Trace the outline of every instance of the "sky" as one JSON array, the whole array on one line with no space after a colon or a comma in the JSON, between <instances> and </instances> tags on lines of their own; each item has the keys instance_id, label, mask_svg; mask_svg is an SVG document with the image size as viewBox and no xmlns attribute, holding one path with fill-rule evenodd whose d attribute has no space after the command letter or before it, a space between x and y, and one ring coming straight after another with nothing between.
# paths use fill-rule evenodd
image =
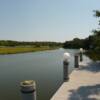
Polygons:
<instances>
[{"instance_id":1,"label":"sky","mask_svg":"<svg viewBox=\"0 0 100 100\"><path fill-rule=\"evenodd\" d=\"M100 10L100 0L0 0L0 40L8 40L27 41L48 41L63 42L68 40L72 40L74 38L85 38L92 34L91 32L92 30L97 28L98 26L98 20L92 15L94 14L93 10Z\"/></svg>"}]
</instances>

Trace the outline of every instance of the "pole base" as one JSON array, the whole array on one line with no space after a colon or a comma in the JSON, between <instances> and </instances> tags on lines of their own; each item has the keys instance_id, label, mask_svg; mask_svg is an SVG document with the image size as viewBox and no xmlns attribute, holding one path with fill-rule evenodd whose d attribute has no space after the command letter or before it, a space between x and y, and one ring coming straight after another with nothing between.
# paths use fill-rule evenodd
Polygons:
<instances>
[{"instance_id":1,"label":"pole base","mask_svg":"<svg viewBox=\"0 0 100 100\"><path fill-rule=\"evenodd\" d=\"M69 80L69 76L68 78L64 78L64 82L70 81Z\"/></svg>"}]
</instances>

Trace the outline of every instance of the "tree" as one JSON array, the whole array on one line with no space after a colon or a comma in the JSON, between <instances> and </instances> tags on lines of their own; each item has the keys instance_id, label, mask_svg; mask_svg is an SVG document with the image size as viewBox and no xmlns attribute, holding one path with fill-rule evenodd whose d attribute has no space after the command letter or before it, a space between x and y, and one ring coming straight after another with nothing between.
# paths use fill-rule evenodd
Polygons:
<instances>
[{"instance_id":1,"label":"tree","mask_svg":"<svg viewBox=\"0 0 100 100\"><path fill-rule=\"evenodd\" d=\"M98 29L96 29L93 31L94 35L94 39L93 43L95 47L96 52L97 51L100 51L100 28ZM95 12L95 16L98 18L100 18L100 11L96 10ZM99 26L100 24L100 19L99 21Z\"/></svg>"}]
</instances>

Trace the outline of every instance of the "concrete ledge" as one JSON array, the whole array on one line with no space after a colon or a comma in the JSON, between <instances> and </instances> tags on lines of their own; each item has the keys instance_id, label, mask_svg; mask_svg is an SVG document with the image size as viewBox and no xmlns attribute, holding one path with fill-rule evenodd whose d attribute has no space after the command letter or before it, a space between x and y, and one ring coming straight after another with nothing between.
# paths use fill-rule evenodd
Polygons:
<instances>
[{"instance_id":1,"label":"concrete ledge","mask_svg":"<svg viewBox=\"0 0 100 100\"><path fill-rule=\"evenodd\" d=\"M80 66L82 67L78 70L75 70L71 73L70 78L68 82L64 82L58 90L50 100L100 100L100 64L88 64L88 66ZM94 71L96 67L99 68L98 71ZM85 65L87 65L86 63Z\"/></svg>"}]
</instances>

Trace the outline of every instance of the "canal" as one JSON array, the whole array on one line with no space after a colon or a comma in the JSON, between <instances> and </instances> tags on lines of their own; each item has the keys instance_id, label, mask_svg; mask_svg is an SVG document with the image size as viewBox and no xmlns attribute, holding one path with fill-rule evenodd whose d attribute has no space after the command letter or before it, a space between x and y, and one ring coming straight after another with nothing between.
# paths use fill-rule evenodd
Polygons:
<instances>
[{"instance_id":1,"label":"canal","mask_svg":"<svg viewBox=\"0 0 100 100\"><path fill-rule=\"evenodd\" d=\"M7 55L0 55L0 100L23 100L21 99L20 86L20 82L24 80L35 80L37 85L37 100L49 100L56 91L59 88L63 81L63 53L65 52L69 52L71 55L69 69L69 74L74 68L74 54L79 51L78 50L68 49L58 49L56 50L46 51L30 53L15 54Z\"/></svg>"}]
</instances>

